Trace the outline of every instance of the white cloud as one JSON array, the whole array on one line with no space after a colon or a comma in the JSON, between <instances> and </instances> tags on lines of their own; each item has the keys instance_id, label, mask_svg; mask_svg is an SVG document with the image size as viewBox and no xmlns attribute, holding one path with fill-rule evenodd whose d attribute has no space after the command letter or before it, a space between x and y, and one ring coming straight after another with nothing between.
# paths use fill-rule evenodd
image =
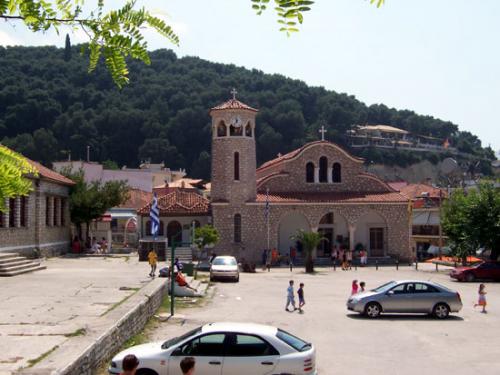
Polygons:
<instances>
[{"instance_id":1,"label":"white cloud","mask_svg":"<svg viewBox=\"0 0 500 375\"><path fill-rule=\"evenodd\" d=\"M0 30L0 45L3 46L10 46L19 45L23 44L18 40L7 33L7 32Z\"/></svg>"}]
</instances>

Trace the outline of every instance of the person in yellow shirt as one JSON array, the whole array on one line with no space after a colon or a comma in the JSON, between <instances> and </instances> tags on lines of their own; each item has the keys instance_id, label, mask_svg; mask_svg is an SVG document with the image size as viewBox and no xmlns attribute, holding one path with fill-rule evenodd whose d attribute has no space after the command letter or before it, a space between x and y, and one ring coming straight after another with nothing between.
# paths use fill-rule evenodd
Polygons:
<instances>
[{"instance_id":1,"label":"person in yellow shirt","mask_svg":"<svg viewBox=\"0 0 500 375\"><path fill-rule=\"evenodd\" d=\"M154 249L151 249L149 253L148 254L148 260L151 267L151 271L149 275L149 276L154 278L157 265L157 255Z\"/></svg>"}]
</instances>

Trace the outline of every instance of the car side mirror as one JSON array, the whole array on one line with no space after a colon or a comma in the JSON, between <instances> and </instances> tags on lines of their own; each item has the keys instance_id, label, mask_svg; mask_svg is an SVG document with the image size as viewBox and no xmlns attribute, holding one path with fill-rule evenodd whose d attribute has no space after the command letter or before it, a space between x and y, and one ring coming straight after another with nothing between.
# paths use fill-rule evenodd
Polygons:
<instances>
[{"instance_id":1,"label":"car side mirror","mask_svg":"<svg viewBox=\"0 0 500 375\"><path fill-rule=\"evenodd\" d=\"M386 294L389 296L390 296L394 295L394 291L392 290L388 291Z\"/></svg>"}]
</instances>

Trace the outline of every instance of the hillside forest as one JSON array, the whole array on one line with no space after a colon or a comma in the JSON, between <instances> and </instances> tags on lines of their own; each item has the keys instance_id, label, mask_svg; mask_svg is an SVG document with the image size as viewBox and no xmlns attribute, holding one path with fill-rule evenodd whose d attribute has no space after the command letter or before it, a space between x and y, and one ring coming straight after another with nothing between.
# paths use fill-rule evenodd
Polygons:
<instances>
[{"instance_id":1,"label":"hillside forest","mask_svg":"<svg viewBox=\"0 0 500 375\"><path fill-rule=\"evenodd\" d=\"M209 109L230 98L230 88L237 87L239 100L259 109L256 134L258 164L299 147L309 141L319 139L318 129L324 124L327 129L326 139L347 147L346 132L357 124L387 124L419 134L446 139L467 158L478 160L482 174L491 174L490 160L496 159L490 147L483 148L478 138L469 132L460 131L457 124L429 116L420 115L410 110L399 110L380 104L368 106L350 95L307 85L301 81L226 64L213 63L196 57L178 58L171 50L158 50L151 53L151 65L130 61L130 84L119 91L102 66L91 74L87 74L88 60L79 54L80 46L61 48L51 47L0 47L0 142L32 159L37 160L49 166L52 161L66 159L71 152L72 159L85 159L87 144L93 161L105 162L108 167L135 167L143 160L149 159L153 162L164 161L169 168L185 168L191 177L209 178L211 133ZM397 150L384 152L372 148L356 152L370 162L404 166L427 158L435 163L449 155L414 153Z\"/></svg>"}]
</instances>

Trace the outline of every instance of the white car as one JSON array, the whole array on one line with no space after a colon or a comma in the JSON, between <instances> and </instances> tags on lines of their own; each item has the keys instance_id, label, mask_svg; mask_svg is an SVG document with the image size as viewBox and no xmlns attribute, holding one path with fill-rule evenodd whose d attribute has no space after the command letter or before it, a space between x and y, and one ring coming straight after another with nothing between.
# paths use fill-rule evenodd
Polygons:
<instances>
[{"instance_id":1,"label":"white car","mask_svg":"<svg viewBox=\"0 0 500 375\"><path fill-rule=\"evenodd\" d=\"M218 256L211 262L210 273L210 282L217 278L228 278L232 279L236 282L240 281L239 280L239 271L238 264L235 257L231 256Z\"/></svg>"},{"instance_id":2,"label":"white car","mask_svg":"<svg viewBox=\"0 0 500 375\"><path fill-rule=\"evenodd\" d=\"M121 352L114 357L108 370L110 374L119 374L122 370L122 359L129 354L134 354L139 360L139 366L136 375L182 375L180 364L181 360L186 357L195 357L195 373L206 375L246 375L299 374L316 375L315 356L315 349L312 344L282 330L274 327L249 323L211 323L195 329L181 336L166 341L140 345L132 347Z\"/></svg>"}]
</instances>

